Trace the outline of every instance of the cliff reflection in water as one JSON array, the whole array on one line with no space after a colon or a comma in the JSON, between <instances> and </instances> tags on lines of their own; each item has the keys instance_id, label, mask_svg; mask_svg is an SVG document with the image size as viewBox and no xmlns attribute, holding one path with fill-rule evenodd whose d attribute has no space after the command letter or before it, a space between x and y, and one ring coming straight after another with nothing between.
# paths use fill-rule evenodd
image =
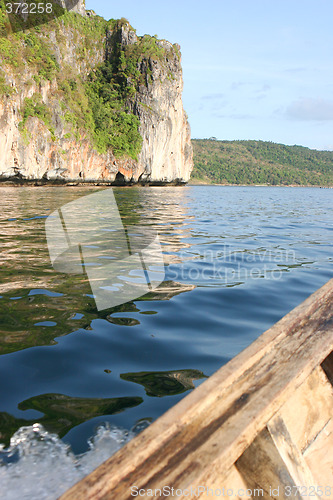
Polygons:
<instances>
[{"instance_id":1,"label":"cliff reflection in water","mask_svg":"<svg viewBox=\"0 0 333 500\"><path fill-rule=\"evenodd\" d=\"M44 394L35 396L18 404L19 410L36 410L45 414L37 420L50 432L55 432L62 438L69 430L78 425L97 416L108 415L119 413L129 408L135 407L143 402L143 398L137 397L107 398L84 398L72 397L61 394ZM5 412L0 412L0 442L8 446L11 437L20 427L34 424L36 419L29 419L17 418Z\"/></svg>"},{"instance_id":2,"label":"cliff reflection in water","mask_svg":"<svg viewBox=\"0 0 333 500\"><path fill-rule=\"evenodd\" d=\"M0 187L1 198L6 200L0 221L1 234L0 239L2 251L0 258L0 354L11 352L37 345L47 345L54 342L54 338L67 334L80 328L88 328L93 319L110 317L113 312L138 310L132 301L97 313L87 275L58 273L51 267L45 236L44 224L48 214L64 204L96 191L96 188L10 188ZM169 188L173 195L170 199L161 197L159 189L133 189L113 189L123 223L126 228L139 224L153 226L158 232L162 231L160 238L163 246L169 248L165 259L168 263L172 258L171 252L177 252L182 245L179 232L184 216L181 200L182 188ZM139 300L166 300L181 292L191 290L192 286L169 281L161 284L160 288L145 295ZM180 205L175 209L174 199L179 194ZM95 252L97 257L98 250L90 249L91 255Z\"/></svg>"},{"instance_id":3,"label":"cliff reflection in water","mask_svg":"<svg viewBox=\"0 0 333 500\"><path fill-rule=\"evenodd\" d=\"M202 379L207 377L200 371L187 369L183 370L164 372L145 372L121 374L120 377L124 380L142 385L145 389L147 396L156 397L170 396L173 395L180 394L194 388L194 380Z\"/></svg>"},{"instance_id":4,"label":"cliff reflection in water","mask_svg":"<svg viewBox=\"0 0 333 500\"><path fill-rule=\"evenodd\" d=\"M1 266L0 271L0 355L0 377L9 381L0 387L0 443L8 444L10 438L18 428L39 422L49 431L63 437L76 427L99 418L105 418L109 421L126 411L143 406L143 414L131 419L131 423L150 418L149 405L143 404L147 396L177 396L193 388L193 381L204 378L203 372L193 369L156 371L142 371L142 367L135 373L136 364L130 361L133 355L140 356L140 346L144 351L157 334L151 334L140 341L151 318L159 313L159 304L195 287L168 280L140 298L102 311L97 311L87 276L55 272L50 263L44 227L45 219L56 209L82 196L95 192L98 188L14 188L0 187L1 198L6 200L0 219ZM166 255L166 263L177 260L177 253L182 247L182 237L188 230L184 220L183 198L185 190L181 188L155 189L113 189L125 228L140 224L148 226L158 232ZM107 346L100 344L107 324ZM138 342L130 337L131 326L139 337ZM117 358L112 357L118 341L118 330L121 344L117 347ZM90 352L94 352L93 361L88 360ZM144 367L149 370L150 366L145 360ZM67 385L70 389L70 395L66 395ZM97 374L95 378L91 376L92 370ZM139 388L143 386L147 395Z\"/></svg>"},{"instance_id":5,"label":"cliff reflection in water","mask_svg":"<svg viewBox=\"0 0 333 500\"><path fill-rule=\"evenodd\" d=\"M51 268L44 230L45 218L62 205L94 192L100 188L9 188L1 186L0 242L2 251L0 265L0 391L0 441L6 441L18 426L40 421L60 433L78 454L84 451L97 426L106 423L130 430L139 423L154 420L179 401L182 397L253 341L263 332L332 277L332 199L330 190L311 188L286 188L201 186L178 188L118 188L114 191L124 226L145 225L158 233L165 260L165 280L158 288L131 302L98 312L86 276L60 273Z\"/></svg>"},{"instance_id":6,"label":"cliff reflection in water","mask_svg":"<svg viewBox=\"0 0 333 500\"><path fill-rule=\"evenodd\" d=\"M98 416L109 416L120 413L127 409L135 407L143 403L143 397L97 398L88 398L72 397L62 394L40 394L18 403L19 410L35 410L44 414L38 420L48 432L56 433L61 437L65 436L72 428ZM186 369L177 371L121 374L120 376L123 380L140 384L144 386L147 396L158 397L179 395L195 387L192 381L205 378L204 374L197 370ZM6 412L0 412L0 442L8 446L11 437L20 427L31 425L37 421L34 419L16 418Z\"/></svg>"}]
</instances>

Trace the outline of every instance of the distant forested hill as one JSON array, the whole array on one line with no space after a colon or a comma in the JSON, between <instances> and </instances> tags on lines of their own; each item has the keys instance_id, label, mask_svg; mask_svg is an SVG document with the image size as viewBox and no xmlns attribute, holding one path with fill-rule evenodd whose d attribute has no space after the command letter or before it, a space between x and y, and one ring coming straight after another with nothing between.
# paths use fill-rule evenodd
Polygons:
<instances>
[{"instance_id":1,"label":"distant forested hill","mask_svg":"<svg viewBox=\"0 0 333 500\"><path fill-rule=\"evenodd\" d=\"M333 151L319 151L300 146L287 146L270 142L248 140L250 141L220 141L213 139L196 139L192 140L194 156L194 166L191 179L210 183L233 184L308 185L333 186Z\"/></svg>"}]
</instances>

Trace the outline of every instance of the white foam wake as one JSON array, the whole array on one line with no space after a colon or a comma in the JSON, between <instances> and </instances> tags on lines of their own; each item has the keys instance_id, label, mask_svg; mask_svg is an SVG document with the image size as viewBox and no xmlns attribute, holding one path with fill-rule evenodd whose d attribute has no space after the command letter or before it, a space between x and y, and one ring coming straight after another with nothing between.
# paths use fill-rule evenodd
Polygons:
<instances>
[{"instance_id":1,"label":"white foam wake","mask_svg":"<svg viewBox=\"0 0 333 500\"><path fill-rule=\"evenodd\" d=\"M56 499L70 487L93 470L130 440L136 434L137 430L128 431L107 425L99 427L95 435L89 442L89 450L84 454L76 455L72 452L70 446L61 441L57 436L46 431L41 424L37 424L20 428L11 439L10 446L6 449L0 444L0 494L1 500L45 500L51 500Z\"/></svg>"}]
</instances>

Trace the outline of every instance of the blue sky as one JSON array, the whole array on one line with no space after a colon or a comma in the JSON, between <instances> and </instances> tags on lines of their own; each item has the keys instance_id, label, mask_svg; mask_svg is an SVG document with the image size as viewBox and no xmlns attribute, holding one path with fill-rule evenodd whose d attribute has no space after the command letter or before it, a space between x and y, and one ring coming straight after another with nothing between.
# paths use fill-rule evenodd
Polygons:
<instances>
[{"instance_id":1,"label":"blue sky","mask_svg":"<svg viewBox=\"0 0 333 500\"><path fill-rule=\"evenodd\" d=\"M181 44L184 85L183 102L190 121L193 138L215 137L226 140L243 139L258 139L290 144L297 144L318 149L333 149L333 0L209 0L201 1L175 0L128 0L124 2L108 0L86 0L86 6L107 19L126 17L140 36L146 33Z\"/></svg>"}]
</instances>

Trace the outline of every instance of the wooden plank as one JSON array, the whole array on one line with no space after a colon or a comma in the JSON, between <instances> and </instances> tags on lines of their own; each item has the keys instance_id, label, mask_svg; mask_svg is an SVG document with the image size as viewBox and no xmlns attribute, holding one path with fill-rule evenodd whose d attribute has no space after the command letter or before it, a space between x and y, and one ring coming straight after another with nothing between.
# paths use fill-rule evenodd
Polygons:
<instances>
[{"instance_id":1,"label":"wooden plank","mask_svg":"<svg viewBox=\"0 0 333 500\"><path fill-rule=\"evenodd\" d=\"M200 479L200 481L194 481L191 485L192 489L195 493L192 498L203 498L230 497L234 499L249 500L253 497L247 494L248 487L243 478L235 466L234 464L229 471L221 470L218 471L208 470L204 480ZM187 496L184 495L177 498L184 498Z\"/></svg>"},{"instance_id":2,"label":"wooden plank","mask_svg":"<svg viewBox=\"0 0 333 500\"><path fill-rule=\"evenodd\" d=\"M320 366L318 366L295 392L290 400L285 403L279 412L287 427L293 441L303 451L309 445L316 436L327 424L333 414L333 388Z\"/></svg>"},{"instance_id":3,"label":"wooden plank","mask_svg":"<svg viewBox=\"0 0 333 500\"><path fill-rule=\"evenodd\" d=\"M300 451L293 441L281 417L274 417L257 437L249 447L237 461L236 466L249 488L254 489L258 488L264 491L264 498L272 498L285 499L290 491L292 498L300 499L308 497L302 495L301 491L297 491L297 486L302 485L306 491L315 484L312 474Z\"/></svg>"},{"instance_id":4,"label":"wooden plank","mask_svg":"<svg viewBox=\"0 0 333 500\"><path fill-rule=\"evenodd\" d=\"M268 499L278 499L283 498L284 487L294 483L288 471L283 463L266 427L255 439L252 443L236 462L236 466L249 488L258 488L264 490L263 498ZM293 497L298 499L301 497Z\"/></svg>"},{"instance_id":5,"label":"wooden plank","mask_svg":"<svg viewBox=\"0 0 333 500\"><path fill-rule=\"evenodd\" d=\"M82 498L89 499L132 499L130 488L134 484L145 490L171 485L175 488L186 488L200 481L203 485L208 472L228 471L265 425L313 371L333 349L333 279L265 333L251 345L165 414L87 477L62 496L62 500Z\"/></svg>"},{"instance_id":6,"label":"wooden plank","mask_svg":"<svg viewBox=\"0 0 333 500\"><path fill-rule=\"evenodd\" d=\"M301 491L299 494L301 498L306 497L307 499L309 488L315 486L315 482L311 470L306 463L301 451L292 439L284 422L280 416L276 416L267 423L267 428L274 443L290 475L295 486L302 486L306 491L304 496Z\"/></svg>"},{"instance_id":7,"label":"wooden plank","mask_svg":"<svg viewBox=\"0 0 333 500\"><path fill-rule=\"evenodd\" d=\"M323 369L326 374L327 377L331 384L333 385L333 352L331 352L331 354L323 361L322 366Z\"/></svg>"},{"instance_id":8,"label":"wooden plank","mask_svg":"<svg viewBox=\"0 0 333 500\"><path fill-rule=\"evenodd\" d=\"M312 471L317 484L327 488L327 493L330 486L331 490L329 495L322 496L325 498L333 498L333 415L332 418L322 430L313 442L307 449L304 454L305 459L309 467Z\"/></svg>"}]
</instances>

